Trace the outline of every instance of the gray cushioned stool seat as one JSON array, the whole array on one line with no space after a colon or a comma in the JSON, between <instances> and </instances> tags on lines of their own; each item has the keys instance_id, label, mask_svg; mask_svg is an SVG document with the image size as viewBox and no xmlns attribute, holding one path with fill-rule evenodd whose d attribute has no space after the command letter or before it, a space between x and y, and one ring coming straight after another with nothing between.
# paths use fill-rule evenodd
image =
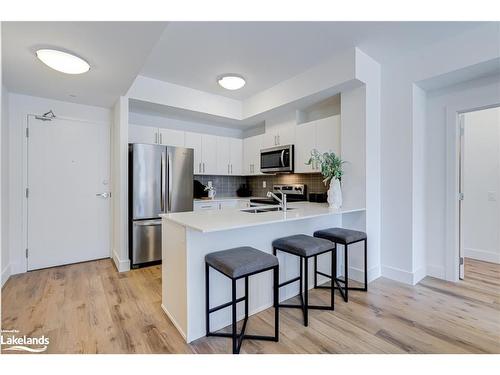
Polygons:
<instances>
[{"instance_id":1,"label":"gray cushioned stool seat","mask_svg":"<svg viewBox=\"0 0 500 375\"><path fill-rule=\"evenodd\" d=\"M280 250L284 250L299 256L305 257L309 257L332 249L332 244L330 241L302 234L298 234L277 239L272 242L272 246Z\"/></svg>"},{"instance_id":2,"label":"gray cushioned stool seat","mask_svg":"<svg viewBox=\"0 0 500 375\"><path fill-rule=\"evenodd\" d=\"M366 233L359 231L341 228L330 228L321 230L314 232L314 236L317 237L327 239L334 242L342 244L348 244L359 241L367 239Z\"/></svg>"},{"instance_id":3,"label":"gray cushioned stool seat","mask_svg":"<svg viewBox=\"0 0 500 375\"><path fill-rule=\"evenodd\" d=\"M278 265L278 261L277 257L251 247L239 247L207 254L205 257L205 261L212 267L217 270L234 279L248 275L258 271L273 267Z\"/></svg>"}]
</instances>

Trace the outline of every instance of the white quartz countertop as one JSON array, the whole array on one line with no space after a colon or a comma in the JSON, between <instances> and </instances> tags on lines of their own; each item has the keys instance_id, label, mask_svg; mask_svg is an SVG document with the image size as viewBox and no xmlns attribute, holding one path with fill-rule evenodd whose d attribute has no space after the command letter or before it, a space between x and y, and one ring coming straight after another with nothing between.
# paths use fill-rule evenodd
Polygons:
<instances>
[{"instance_id":1,"label":"white quartz countertop","mask_svg":"<svg viewBox=\"0 0 500 375\"><path fill-rule=\"evenodd\" d=\"M162 218L193 229L203 232L213 232L282 222L311 218L328 215L334 215L365 211L365 208L343 208L338 210L329 208L327 203L296 202L288 204L288 208L293 208L285 213L280 211L257 213L242 212L250 209L231 208L220 210L195 211L178 213L161 214Z\"/></svg>"}]
</instances>

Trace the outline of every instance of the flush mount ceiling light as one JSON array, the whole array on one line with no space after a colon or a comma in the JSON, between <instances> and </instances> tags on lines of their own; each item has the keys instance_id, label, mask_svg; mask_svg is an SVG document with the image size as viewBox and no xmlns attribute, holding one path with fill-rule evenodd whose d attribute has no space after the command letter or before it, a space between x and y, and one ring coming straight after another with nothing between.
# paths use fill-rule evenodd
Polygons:
<instances>
[{"instance_id":1,"label":"flush mount ceiling light","mask_svg":"<svg viewBox=\"0 0 500 375\"><path fill-rule=\"evenodd\" d=\"M40 49L36 51L36 56L45 64L51 68L58 71L68 74L81 74L86 72L90 70L90 65L84 60L76 56L69 53L58 50L50 49Z\"/></svg>"},{"instance_id":2,"label":"flush mount ceiling light","mask_svg":"<svg viewBox=\"0 0 500 375\"><path fill-rule=\"evenodd\" d=\"M232 74L225 74L227 75L220 76L217 80L219 85L224 88L228 90L237 90L243 87L246 83L245 79L242 77L238 75Z\"/></svg>"}]
</instances>

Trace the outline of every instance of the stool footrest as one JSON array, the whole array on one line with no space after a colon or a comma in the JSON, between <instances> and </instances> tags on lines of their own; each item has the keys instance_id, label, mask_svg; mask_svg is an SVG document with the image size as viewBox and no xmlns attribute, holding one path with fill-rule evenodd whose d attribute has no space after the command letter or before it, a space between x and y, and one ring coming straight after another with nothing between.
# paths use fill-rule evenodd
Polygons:
<instances>
[{"instance_id":1,"label":"stool footrest","mask_svg":"<svg viewBox=\"0 0 500 375\"><path fill-rule=\"evenodd\" d=\"M278 285L280 286L277 287L282 287L284 286L300 280L300 276L299 276L297 277L296 277L292 279L286 281Z\"/></svg>"},{"instance_id":2,"label":"stool footrest","mask_svg":"<svg viewBox=\"0 0 500 375\"><path fill-rule=\"evenodd\" d=\"M212 313L227 307L232 306L233 302L231 301L209 309L209 313ZM235 303L238 303L243 301L246 300L246 296L243 296L236 300Z\"/></svg>"},{"instance_id":3,"label":"stool footrest","mask_svg":"<svg viewBox=\"0 0 500 375\"><path fill-rule=\"evenodd\" d=\"M309 310L310 309L322 310L326 310L335 311L333 310L335 309L330 306L309 305L308 305ZM303 306L301 305L287 304L280 304L279 307L292 308L303 309Z\"/></svg>"},{"instance_id":4,"label":"stool footrest","mask_svg":"<svg viewBox=\"0 0 500 375\"><path fill-rule=\"evenodd\" d=\"M332 277L333 276L324 273L320 271L316 271L316 273L320 275L331 279Z\"/></svg>"}]
</instances>

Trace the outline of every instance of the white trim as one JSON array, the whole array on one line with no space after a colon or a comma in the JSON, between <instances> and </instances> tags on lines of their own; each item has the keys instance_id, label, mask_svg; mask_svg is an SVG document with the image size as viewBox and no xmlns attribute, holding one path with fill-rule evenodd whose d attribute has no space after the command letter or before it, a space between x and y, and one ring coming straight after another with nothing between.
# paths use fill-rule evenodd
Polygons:
<instances>
[{"instance_id":1,"label":"white trim","mask_svg":"<svg viewBox=\"0 0 500 375\"><path fill-rule=\"evenodd\" d=\"M456 282L459 280L459 202L458 198L459 188L459 155L460 143L459 114L481 109L498 106L499 98L491 98L484 100L473 98L475 99L469 99L460 104L456 104L446 107L446 207L445 218L446 230L445 253L445 280Z\"/></svg>"},{"instance_id":2,"label":"white trim","mask_svg":"<svg viewBox=\"0 0 500 375\"><path fill-rule=\"evenodd\" d=\"M400 282L411 285L413 285L414 275L412 272L408 272L408 271L397 268L396 267L386 266L383 265L381 268L382 273L382 277L383 277Z\"/></svg>"},{"instance_id":3,"label":"white trim","mask_svg":"<svg viewBox=\"0 0 500 375\"><path fill-rule=\"evenodd\" d=\"M349 271L349 279L351 279L361 283L364 283L364 269L357 268L349 266L348 273ZM381 270L379 265L376 266L369 269L368 270L368 283L369 283L375 280L381 276Z\"/></svg>"},{"instance_id":4,"label":"white trim","mask_svg":"<svg viewBox=\"0 0 500 375\"><path fill-rule=\"evenodd\" d=\"M495 263L499 263L500 265L500 253L493 251L481 249L477 249L465 248L464 251L464 255L465 257L483 261Z\"/></svg>"},{"instance_id":5,"label":"white trim","mask_svg":"<svg viewBox=\"0 0 500 375\"><path fill-rule=\"evenodd\" d=\"M165 313L169 319L176 328L181 335L187 343L189 343L191 342L187 340L187 336L184 332L181 327L171 315L167 310L163 304L162 302L161 307L162 309Z\"/></svg>"},{"instance_id":6,"label":"white trim","mask_svg":"<svg viewBox=\"0 0 500 375\"><path fill-rule=\"evenodd\" d=\"M1 286L3 287L4 285L7 281L11 275L11 267L10 263L2 270L1 277Z\"/></svg>"},{"instance_id":7,"label":"white trim","mask_svg":"<svg viewBox=\"0 0 500 375\"><path fill-rule=\"evenodd\" d=\"M113 251L113 253L112 258L118 271L119 272L123 272L130 271L130 260L128 259L124 260L120 259L119 255L115 252L117 251Z\"/></svg>"},{"instance_id":8,"label":"white trim","mask_svg":"<svg viewBox=\"0 0 500 375\"><path fill-rule=\"evenodd\" d=\"M423 267L413 272L413 278L412 285L415 285L427 276L427 271L426 267Z\"/></svg>"},{"instance_id":9,"label":"white trim","mask_svg":"<svg viewBox=\"0 0 500 375\"><path fill-rule=\"evenodd\" d=\"M443 279L445 278L445 267L441 266L431 265L427 265L427 275L433 277Z\"/></svg>"}]
</instances>

